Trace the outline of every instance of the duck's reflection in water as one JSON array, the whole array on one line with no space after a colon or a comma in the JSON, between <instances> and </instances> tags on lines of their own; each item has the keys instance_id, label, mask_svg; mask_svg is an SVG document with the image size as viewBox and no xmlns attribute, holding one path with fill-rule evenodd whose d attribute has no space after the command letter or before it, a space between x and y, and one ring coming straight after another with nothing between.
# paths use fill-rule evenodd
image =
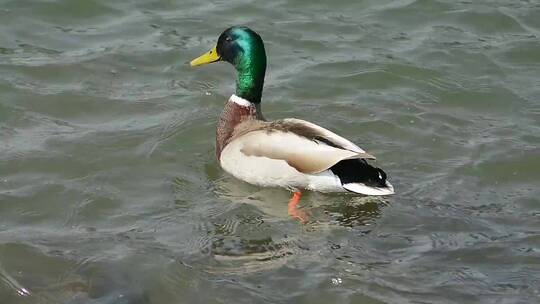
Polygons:
<instances>
[{"instance_id":1,"label":"duck's reflection in water","mask_svg":"<svg viewBox=\"0 0 540 304\"><path fill-rule=\"evenodd\" d=\"M387 205L388 201L383 197L356 196L348 193L338 194L324 194L305 191L295 213L301 213L305 218L304 224L325 224L330 225L335 224L348 227L368 225L375 219L379 217L381 212L381 207ZM259 188L227 177L223 177L215 181L215 193L218 197L227 199L234 203L244 203L254 206L266 215L267 220L272 221L285 221L293 219L287 206L291 193L282 189Z\"/></svg>"},{"instance_id":2,"label":"duck's reflection in water","mask_svg":"<svg viewBox=\"0 0 540 304\"><path fill-rule=\"evenodd\" d=\"M357 226L368 226L380 216L382 207L387 203L376 197L359 197L346 194L334 195L305 192L298 210L310 218L304 223L291 217L288 212L287 203L290 197L290 192L280 189L259 188L236 180L229 176L214 180L214 193L219 199L223 199L224 205L230 204L228 209L220 214L213 213L209 222L208 233L211 241L207 248L210 258L207 265L207 271L214 274L222 273L237 274L255 273L259 271L279 268L297 257L304 257L311 259L309 251L318 251L322 248L310 248L311 239L331 238L335 230Z\"/></svg>"},{"instance_id":3,"label":"duck's reflection in water","mask_svg":"<svg viewBox=\"0 0 540 304\"><path fill-rule=\"evenodd\" d=\"M347 195L337 202L330 204L325 204L318 207L314 207L315 211L322 211L322 213L326 215L323 219L329 218L328 220L341 226L353 227L370 225L377 218L381 216L381 207L388 205L387 201L380 197L352 197Z\"/></svg>"}]
</instances>

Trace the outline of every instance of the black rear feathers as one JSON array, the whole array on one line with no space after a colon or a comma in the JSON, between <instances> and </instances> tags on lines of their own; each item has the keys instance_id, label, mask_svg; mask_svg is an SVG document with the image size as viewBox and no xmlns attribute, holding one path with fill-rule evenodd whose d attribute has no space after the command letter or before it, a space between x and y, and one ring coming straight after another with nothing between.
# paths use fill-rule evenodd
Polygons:
<instances>
[{"instance_id":1,"label":"black rear feathers","mask_svg":"<svg viewBox=\"0 0 540 304\"><path fill-rule=\"evenodd\" d=\"M342 184L355 183L362 183L367 186L376 187L386 187L386 181L387 175L382 169L369 165L364 159L349 159L347 160L342 160L330 168L333 173L338 176Z\"/></svg>"}]
</instances>

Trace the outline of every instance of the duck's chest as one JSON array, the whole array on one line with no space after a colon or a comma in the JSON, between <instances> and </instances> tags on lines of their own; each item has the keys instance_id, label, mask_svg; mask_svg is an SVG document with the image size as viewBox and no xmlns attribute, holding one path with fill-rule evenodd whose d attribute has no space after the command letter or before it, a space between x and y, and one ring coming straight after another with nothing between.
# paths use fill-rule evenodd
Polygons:
<instances>
[{"instance_id":1,"label":"duck's chest","mask_svg":"<svg viewBox=\"0 0 540 304\"><path fill-rule=\"evenodd\" d=\"M256 106L248 101L237 96L233 95L226 104L219 117L216 130L216 155L218 160L220 159L221 153L233 135L235 128L241 123L247 120L253 119L257 119L257 111Z\"/></svg>"}]
</instances>

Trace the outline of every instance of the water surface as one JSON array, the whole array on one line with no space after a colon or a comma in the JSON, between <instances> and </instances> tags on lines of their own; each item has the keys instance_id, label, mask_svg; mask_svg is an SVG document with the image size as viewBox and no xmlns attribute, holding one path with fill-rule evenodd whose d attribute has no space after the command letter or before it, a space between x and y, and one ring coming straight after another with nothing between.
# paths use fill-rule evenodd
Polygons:
<instances>
[{"instance_id":1,"label":"water surface","mask_svg":"<svg viewBox=\"0 0 540 304\"><path fill-rule=\"evenodd\" d=\"M331 5L309 1L124 1L80 0L44 1L2 0L0 10L0 303L513 303L538 303L540 280L540 1L333 1ZM234 24L245 24L257 30L265 40L269 64L263 100L264 114L269 118L296 117L312 121L346 136L377 157L377 164L387 170L397 194L386 199L307 193L302 199L302 208L312 216L305 226L288 217L286 206L290 193L279 189L261 189L238 181L221 171L214 155L214 130L217 116L234 88L234 70L226 63L192 69L185 63L212 47L221 31Z\"/></svg>"}]
</instances>

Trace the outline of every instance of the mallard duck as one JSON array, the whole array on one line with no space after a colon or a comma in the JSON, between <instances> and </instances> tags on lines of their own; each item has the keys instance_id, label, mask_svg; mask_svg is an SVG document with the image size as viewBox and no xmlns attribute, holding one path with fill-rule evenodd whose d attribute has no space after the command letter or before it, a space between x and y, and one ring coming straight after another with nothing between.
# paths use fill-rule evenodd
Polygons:
<instances>
[{"instance_id":1,"label":"mallard duck","mask_svg":"<svg viewBox=\"0 0 540 304\"><path fill-rule=\"evenodd\" d=\"M268 121L263 118L260 105L266 68L266 55L263 41L259 35L248 27L234 26L224 31L219 37L216 46L206 53L190 62L191 67L222 61L232 64L237 70L236 91L227 101L217 123L216 138L216 156L222 168L237 178L254 185L269 187L283 187L295 192L289 203L289 212L295 208L299 201L303 189L322 192L349 192L366 195L389 195L394 193L393 187L387 180L387 174L381 169L370 165L367 161L375 158L350 141L318 125L301 119L289 118L273 121Z\"/></svg>"}]
</instances>

